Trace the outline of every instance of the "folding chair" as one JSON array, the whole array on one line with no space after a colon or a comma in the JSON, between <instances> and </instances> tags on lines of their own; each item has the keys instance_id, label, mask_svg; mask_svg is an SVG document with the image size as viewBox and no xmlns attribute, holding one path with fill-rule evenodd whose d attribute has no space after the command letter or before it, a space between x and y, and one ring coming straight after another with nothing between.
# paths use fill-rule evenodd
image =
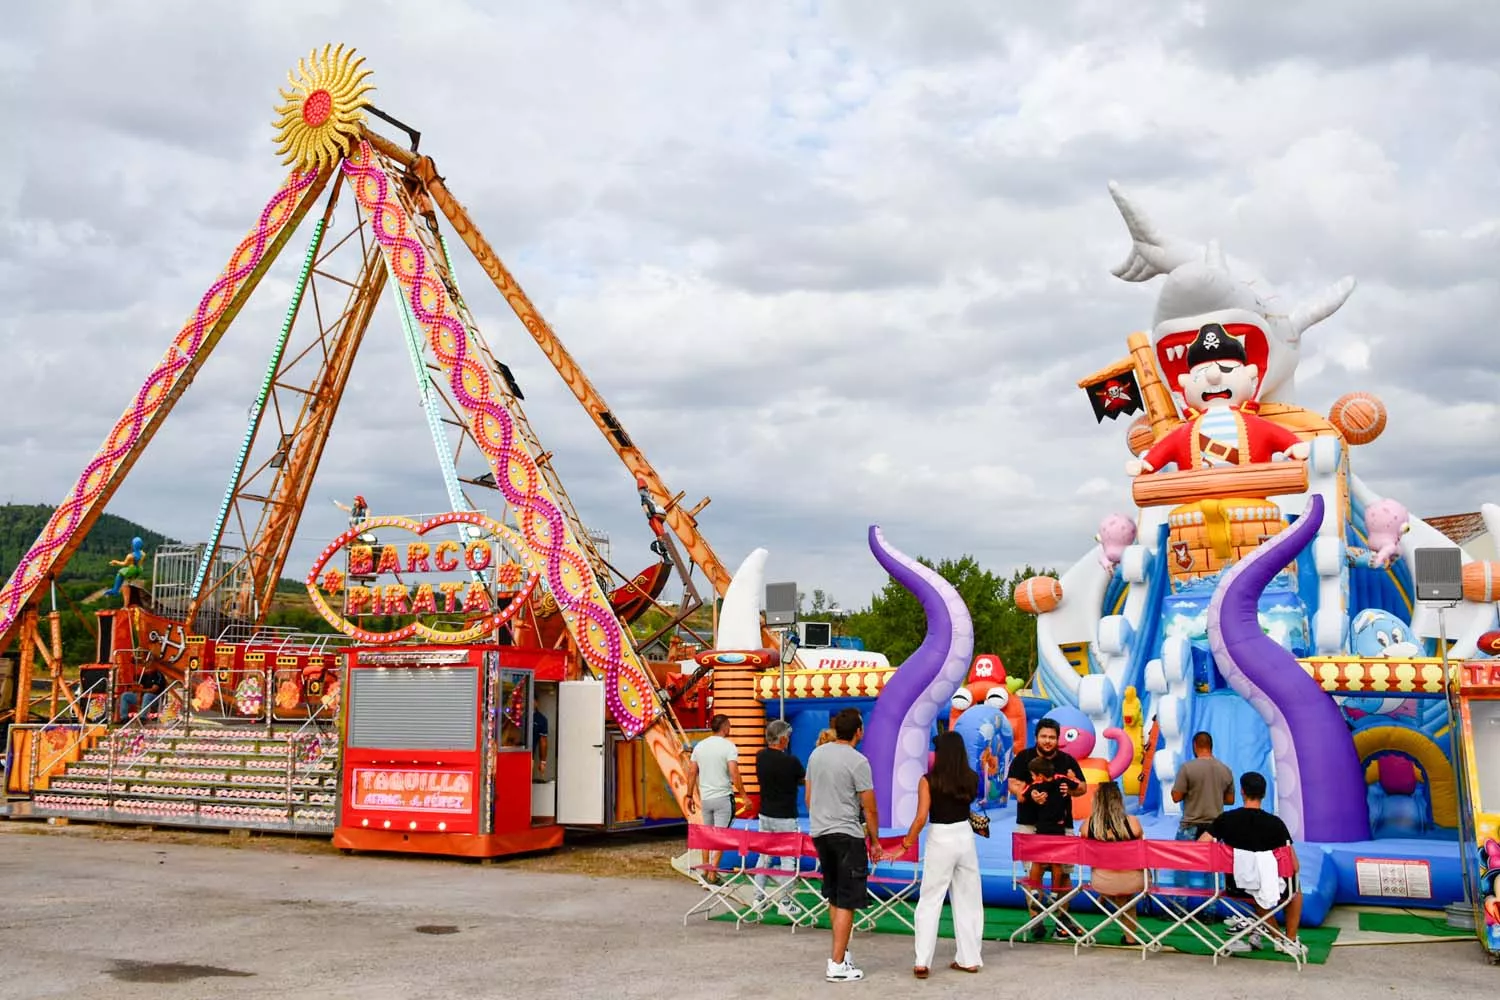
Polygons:
<instances>
[{"instance_id":1,"label":"folding chair","mask_svg":"<svg viewBox=\"0 0 1500 1000\"><path fill-rule=\"evenodd\" d=\"M882 851L901 851L898 856L872 863L867 881L873 902L871 906L855 913L854 930L874 930L882 916L889 915L915 934L915 896L920 885L921 876L919 845L905 846L901 837L880 838Z\"/></svg>"},{"instance_id":2,"label":"folding chair","mask_svg":"<svg viewBox=\"0 0 1500 1000\"><path fill-rule=\"evenodd\" d=\"M1265 936L1279 952L1292 957L1300 972L1305 960L1302 950L1294 945L1292 940L1276 922L1276 918L1286 907L1299 888L1291 847L1284 846L1275 850L1278 878L1286 880L1288 890L1280 896L1277 905L1264 914L1258 914L1253 900L1235 895L1224 894L1220 902L1229 915L1224 924L1230 934L1214 952L1215 965L1219 958L1241 950L1234 946L1241 941L1253 945L1255 937ZM1228 874L1233 874L1233 855L1231 850L1229 861L1230 867Z\"/></svg>"},{"instance_id":3,"label":"folding chair","mask_svg":"<svg viewBox=\"0 0 1500 1000\"><path fill-rule=\"evenodd\" d=\"M1145 840L1148 897L1161 911L1168 924L1164 929L1144 942L1145 947L1159 951L1168 935L1179 929L1188 932L1217 955L1224 938L1200 918L1212 912L1223 897L1223 872L1232 870L1232 852L1223 844L1210 842ZM1212 877L1210 885L1203 887L1169 884L1161 877L1163 872L1190 874L1206 874Z\"/></svg>"},{"instance_id":4,"label":"folding chair","mask_svg":"<svg viewBox=\"0 0 1500 1000\"><path fill-rule=\"evenodd\" d=\"M690 916L702 912L708 920L715 908L721 906L741 920L748 907L736 894L746 883L744 876L747 865L746 843L751 831L731 828L713 827L696 822L688 826L688 850L722 852L719 864L701 863L690 867L708 894L686 912L682 918L685 926ZM738 866L724 865L724 857L731 853L738 856ZM709 875L715 876L718 881L709 881Z\"/></svg>"},{"instance_id":5,"label":"folding chair","mask_svg":"<svg viewBox=\"0 0 1500 1000\"><path fill-rule=\"evenodd\" d=\"M1077 866L1083 849L1081 838L1071 836L1013 833L1012 838L1013 860L1013 886L1021 889L1026 898L1029 909L1036 907L1038 911L1008 937L1012 947L1017 938L1026 935L1049 919L1060 925L1059 916L1081 890L1081 882L1075 879L1068 891L1059 895L1055 889L1050 891L1044 877L1034 880L1028 876L1031 864Z\"/></svg>"},{"instance_id":6,"label":"folding chair","mask_svg":"<svg viewBox=\"0 0 1500 1000\"><path fill-rule=\"evenodd\" d=\"M1098 945L1101 932L1114 925L1129 933L1129 926L1125 921L1125 917L1133 915L1138 903L1148 895L1150 885L1147 870L1146 841L1105 842L1083 839L1080 860L1088 869L1087 879L1080 873L1078 880L1079 894L1105 915L1104 919L1094 926L1075 935L1074 943L1075 955L1081 947ZM1099 869L1118 871L1142 871L1142 889L1122 904L1117 904L1100 891L1094 881L1094 872ZM1143 931L1139 929L1133 932L1140 943L1139 947L1143 961L1148 950Z\"/></svg>"},{"instance_id":7,"label":"folding chair","mask_svg":"<svg viewBox=\"0 0 1500 1000\"><path fill-rule=\"evenodd\" d=\"M796 896L802 881L799 869L803 850L804 835L792 832L778 833L747 831L745 849L756 856L755 865L744 869L739 875L749 880L752 889L756 894L751 904L737 920L737 927L748 921L758 921L773 909L783 909L788 906L797 906ZM769 865L768 860L791 858L795 866L790 870ZM754 879L762 877L767 883L764 895L760 895ZM797 917L789 914L794 932L797 925Z\"/></svg>"},{"instance_id":8,"label":"folding chair","mask_svg":"<svg viewBox=\"0 0 1500 1000\"><path fill-rule=\"evenodd\" d=\"M800 858L811 861L810 867L799 870L797 882L793 892L793 899L800 907L800 914L792 919L793 933L799 927L816 927L822 917L830 907L822 892L821 859L810 835L800 835Z\"/></svg>"}]
</instances>

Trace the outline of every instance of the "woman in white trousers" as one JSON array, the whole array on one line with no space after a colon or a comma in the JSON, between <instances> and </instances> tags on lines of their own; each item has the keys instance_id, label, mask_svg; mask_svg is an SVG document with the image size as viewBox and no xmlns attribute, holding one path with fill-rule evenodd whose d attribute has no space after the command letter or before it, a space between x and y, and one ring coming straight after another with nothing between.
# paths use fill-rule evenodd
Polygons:
<instances>
[{"instance_id":1,"label":"woman in white trousers","mask_svg":"<svg viewBox=\"0 0 1500 1000\"><path fill-rule=\"evenodd\" d=\"M979 777L969 764L963 738L953 731L939 735L932 769L920 781L918 811L902 843L905 850L915 843L925 826L928 831L923 857L923 871L915 917L915 952L914 977L927 979L936 947L939 921L945 895L950 899L957 952L950 969L976 974L982 966L981 943L984 925L983 903L975 837L969 822L970 809L978 791Z\"/></svg>"}]
</instances>

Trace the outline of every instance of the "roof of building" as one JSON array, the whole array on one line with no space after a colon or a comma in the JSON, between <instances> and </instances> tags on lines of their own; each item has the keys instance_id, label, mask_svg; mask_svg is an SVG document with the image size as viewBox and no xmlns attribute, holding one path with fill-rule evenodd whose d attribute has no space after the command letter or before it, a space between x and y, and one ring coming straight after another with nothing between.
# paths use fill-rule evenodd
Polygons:
<instances>
[{"instance_id":1,"label":"roof of building","mask_svg":"<svg viewBox=\"0 0 1500 1000\"><path fill-rule=\"evenodd\" d=\"M1487 530L1482 514L1477 512L1424 517L1423 520L1458 545L1462 545L1485 534Z\"/></svg>"}]
</instances>

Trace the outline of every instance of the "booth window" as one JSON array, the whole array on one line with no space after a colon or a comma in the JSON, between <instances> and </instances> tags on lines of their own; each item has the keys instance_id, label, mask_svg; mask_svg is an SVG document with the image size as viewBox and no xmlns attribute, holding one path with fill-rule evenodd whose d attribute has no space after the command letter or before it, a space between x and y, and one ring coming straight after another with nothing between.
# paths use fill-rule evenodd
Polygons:
<instances>
[{"instance_id":1,"label":"booth window","mask_svg":"<svg viewBox=\"0 0 1500 1000\"><path fill-rule=\"evenodd\" d=\"M500 716L501 750L530 750L532 743L532 711L533 697L531 672L503 669L500 673L500 695L496 709Z\"/></svg>"},{"instance_id":2,"label":"booth window","mask_svg":"<svg viewBox=\"0 0 1500 1000\"><path fill-rule=\"evenodd\" d=\"M1469 701L1469 707L1473 733L1473 752L1470 766L1477 770L1480 801L1473 804L1476 812L1500 812L1500 700L1473 700Z\"/></svg>"}]
</instances>

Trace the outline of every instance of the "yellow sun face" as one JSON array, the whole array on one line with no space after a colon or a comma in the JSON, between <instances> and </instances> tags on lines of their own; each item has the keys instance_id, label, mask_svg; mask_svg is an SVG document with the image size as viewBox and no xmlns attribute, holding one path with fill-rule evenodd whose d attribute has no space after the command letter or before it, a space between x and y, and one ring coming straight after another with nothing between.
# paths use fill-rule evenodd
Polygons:
<instances>
[{"instance_id":1,"label":"yellow sun face","mask_svg":"<svg viewBox=\"0 0 1500 1000\"><path fill-rule=\"evenodd\" d=\"M299 60L296 76L289 74L292 91L280 90L284 103L276 107L278 153L285 154L283 162L304 169L321 169L335 165L347 154L351 144L358 136L365 117L362 109L369 103L364 96L375 88L367 80L371 72L363 68L364 58L354 59L354 49L325 45L321 52L314 50L306 60Z\"/></svg>"}]
</instances>

